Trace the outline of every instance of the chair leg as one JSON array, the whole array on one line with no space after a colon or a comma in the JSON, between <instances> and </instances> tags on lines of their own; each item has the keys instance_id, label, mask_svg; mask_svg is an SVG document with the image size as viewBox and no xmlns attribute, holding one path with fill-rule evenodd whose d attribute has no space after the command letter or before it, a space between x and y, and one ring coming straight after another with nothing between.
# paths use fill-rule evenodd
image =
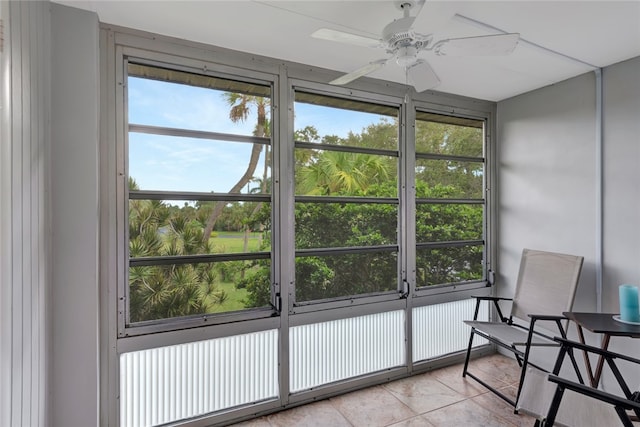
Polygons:
<instances>
[{"instance_id":1,"label":"chair leg","mask_svg":"<svg viewBox=\"0 0 640 427\"><path fill-rule=\"evenodd\" d=\"M529 332L528 336L527 343L521 366L521 370L519 382L516 396L515 400L516 404L513 406L517 406L522 389L526 373L531 346L532 337L533 333L533 321L532 323ZM515 410L514 413L518 413Z\"/></svg>"},{"instance_id":2,"label":"chair leg","mask_svg":"<svg viewBox=\"0 0 640 427\"><path fill-rule=\"evenodd\" d=\"M474 334L475 329L473 328L472 327L470 337L464 364L462 378L466 377L467 370L470 357L470 352L471 352Z\"/></svg>"}]
</instances>

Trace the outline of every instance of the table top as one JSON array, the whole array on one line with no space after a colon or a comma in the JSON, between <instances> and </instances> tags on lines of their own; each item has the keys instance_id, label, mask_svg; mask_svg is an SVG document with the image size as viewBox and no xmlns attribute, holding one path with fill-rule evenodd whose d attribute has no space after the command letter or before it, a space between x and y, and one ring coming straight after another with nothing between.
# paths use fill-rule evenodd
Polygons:
<instances>
[{"instance_id":1,"label":"table top","mask_svg":"<svg viewBox=\"0 0 640 427\"><path fill-rule=\"evenodd\" d=\"M607 334L611 336L625 336L635 338L640 338L640 325L636 325L620 322L613 319L612 317L618 313L602 313L580 312L564 312L563 315L582 327L587 329L592 332L597 333Z\"/></svg>"}]
</instances>

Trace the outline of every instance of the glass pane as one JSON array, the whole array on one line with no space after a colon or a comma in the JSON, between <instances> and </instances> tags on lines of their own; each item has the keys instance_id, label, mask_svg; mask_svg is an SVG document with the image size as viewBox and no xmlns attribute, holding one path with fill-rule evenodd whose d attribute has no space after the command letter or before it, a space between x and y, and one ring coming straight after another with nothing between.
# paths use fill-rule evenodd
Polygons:
<instances>
[{"instance_id":1,"label":"glass pane","mask_svg":"<svg viewBox=\"0 0 640 427\"><path fill-rule=\"evenodd\" d=\"M271 203L250 201L154 200L137 199L142 191L253 194L269 194L271 190L271 145L245 142L256 136L267 142L270 136L270 87L150 66L130 63L128 67L127 100L128 125L148 125L151 129L129 128L125 164L129 180L129 257L133 260L129 271L130 321L134 322L240 310L270 304L270 260L183 263L184 257L214 254L240 254L271 251ZM148 257L160 257L164 265L138 266ZM175 136L162 128L172 128L187 136Z\"/></svg>"},{"instance_id":2,"label":"glass pane","mask_svg":"<svg viewBox=\"0 0 640 427\"><path fill-rule=\"evenodd\" d=\"M295 191L297 195L334 196L397 197L398 191L396 182L398 159L394 157L357 153L323 150L296 149Z\"/></svg>"},{"instance_id":3,"label":"glass pane","mask_svg":"<svg viewBox=\"0 0 640 427\"><path fill-rule=\"evenodd\" d=\"M295 206L295 249L322 249L344 247L373 247L381 245L398 245L398 204L367 203L366 198L398 198L398 159L399 111L397 107L307 93L295 92L295 195L300 196L316 196L319 203L297 202ZM305 256L296 258L296 301L310 301L397 290L398 261L396 252L385 252L375 248L375 252L363 254L339 254L319 257ZM322 203L323 197L361 197L364 203ZM345 147L339 151L323 149L322 143ZM392 155L377 154L375 150L393 151ZM303 143L317 144L317 148L306 148Z\"/></svg>"},{"instance_id":4,"label":"glass pane","mask_svg":"<svg viewBox=\"0 0 640 427\"><path fill-rule=\"evenodd\" d=\"M130 323L186 316L235 311L253 307L268 306L270 299L270 275L269 260L258 260L256 261L232 261L212 263L200 263L175 265L139 266L129 268L129 303Z\"/></svg>"},{"instance_id":5,"label":"glass pane","mask_svg":"<svg viewBox=\"0 0 640 427\"><path fill-rule=\"evenodd\" d=\"M129 137L129 176L134 179L139 189L165 191L228 192L257 193L268 192L270 185L270 169L264 160L271 157L270 146L261 144L241 143L130 132ZM252 178L239 188L235 188L247 172Z\"/></svg>"},{"instance_id":6,"label":"glass pane","mask_svg":"<svg viewBox=\"0 0 640 427\"><path fill-rule=\"evenodd\" d=\"M352 296L398 290L397 252L373 252L363 254L341 254L319 257L298 257L295 264L296 272L296 301L300 302Z\"/></svg>"},{"instance_id":7,"label":"glass pane","mask_svg":"<svg viewBox=\"0 0 640 427\"><path fill-rule=\"evenodd\" d=\"M397 244L397 221L398 209L397 205L381 204L297 203L295 211L295 235L296 249L344 247Z\"/></svg>"},{"instance_id":8,"label":"glass pane","mask_svg":"<svg viewBox=\"0 0 640 427\"><path fill-rule=\"evenodd\" d=\"M439 242L466 240L479 240L483 239L483 213L484 209L483 205L451 204L419 204L416 208L416 239L417 243Z\"/></svg>"},{"instance_id":9,"label":"glass pane","mask_svg":"<svg viewBox=\"0 0 640 427\"><path fill-rule=\"evenodd\" d=\"M416 159L416 197L421 198L450 198L483 199L483 182L484 164L476 162L467 162L444 160L436 160Z\"/></svg>"},{"instance_id":10,"label":"glass pane","mask_svg":"<svg viewBox=\"0 0 640 427\"><path fill-rule=\"evenodd\" d=\"M482 122L478 122L481 127L474 127L417 120L416 123L416 152L420 153L450 155L483 158L483 135Z\"/></svg>"},{"instance_id":11,"label":"glass pane","mask_svg":"<svg viewBox=\"0 0 640 427\"><path fill-rule=\"evenodd\" d=\"M171 256L254 252L270 250L270 235L268 231L270 215L270 203L256 202L215 202L138 200L129 200L129 250L131 258L158 256ZM212 224L213 229L208 239L204 239L204 232L207 226Z\"/></svg>"},{"instance_id":12,"label":"glass pane","mask_svg":"<svg viewBox=\"0 0 640 427\"><path fill-rule=\"evenodd\" d=\"M464 246L460 247L436 248L438 249L429 248L423 249L419 247L416 251L416 286L421 287L483 279L483 246Z\"/></svg>"},{"instance_id":13,"label":"glass pane","mask_svg":"<svg viewBox=\"0 0 640 427\"><path fill-rule=\"evenodd\" d=\"M380 113L374 112L376 105L341 99L296 93L295 112L295 141L318 143L325 143L353 147L383 149L396 151L398 147L398 109L382 106ZM305 102L300 102L301 98Z\"/></svg>"},{"instance_id":14,"label":"glass pane","mask_svg":"<svg viewBox=\"0 0 640 427\"><path fill-rule=\"evenodd\" d=\"M161 75L157 78L176 79L172 81L168 81L128 76L128 95L129 123L155 126L243 135L265 136L264 119L270 116L270 97L251 95L196 86L209 84L223 86L225 81L233 89L247 88L251 85L203 76L150 67L145 68ZM262 91L268 93L270 88L266 87ZM262 121L262 128L258 127Z\"/></svg>"}]
</instances>

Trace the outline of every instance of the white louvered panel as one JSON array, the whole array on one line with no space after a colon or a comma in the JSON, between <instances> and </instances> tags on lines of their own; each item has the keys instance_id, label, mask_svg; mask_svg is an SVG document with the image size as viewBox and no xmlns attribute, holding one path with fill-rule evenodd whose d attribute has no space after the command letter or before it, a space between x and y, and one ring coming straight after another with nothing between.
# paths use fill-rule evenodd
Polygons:
<instances>
[{"instance_id":1,"label":"white louvered panel","mask_svg":"<svg viewBox=\"0 0 640 427\"><path fill-rule=\"evenodd\" d=\"M0 51L0 392L0 426L48 426L52 399L49 393L52 384L58 385L52 355L58 347L46 344L52 335L50 314L52 305L51 232L51 195L49 151L51 143L50 115L51 103L51 31L49 2L2 2L0 4L2 47Z\"/></svg>"},{"instance_id":2,"label":"white louvered panel","mask_svg":"<svg viewBox=\"0 0 640 427\"><path fill-rule=\"evenodd\" d=\"M415 308L413 310L413 326L412 330L413 348L412 360L415 362L441 356L466 349L468 344L470 329L463 321L473 319L476 301L472 298L463 300ZM483 301L479 311L478 320L488 320L488 305ZM474 347L487 344L486 339L474 336Z\"/></svg>"},{"instance_id":3,"label":"white louvered panel","mask_svg":"<svg viewBox=\"0 0 640 427\"><path fill-rule=\"evenodd\" d=\"M290 329L290 392L296 392L329 383L405 364L405 316L403 311L393 311L363 316L294 327Z\"/></svg>"},{"instance_id":4,"label":"white louvered panel","mask_svg":"<svg viewBox=\"0 0 640 427\"><path fill-rule=\"evenodd\" d=\"M121 426L148 426L167 423L278 396L278 360L277 356L278 338L277 330L261 332L127 353L120 356L120 414Z\"/></svg>"}]
</instances>

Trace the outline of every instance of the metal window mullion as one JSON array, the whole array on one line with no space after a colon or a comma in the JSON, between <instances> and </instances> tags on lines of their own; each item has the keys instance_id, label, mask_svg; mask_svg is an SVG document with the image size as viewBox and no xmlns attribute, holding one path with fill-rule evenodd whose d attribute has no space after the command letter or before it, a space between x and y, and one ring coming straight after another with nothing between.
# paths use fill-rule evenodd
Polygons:
<instances>
[{"instance_id":1,"label":"metal window mullion","mask_svg":"<svg viewBox=\"0 0 640 427\"><path fill-rule=\"evenodd\" d=\"M428 204L466 204L485 205L485 199L446 199L424 198L415 199L416 203L421 205Z\"/></svg>"},{"instance_id":2,"label":"metal window mullion","mask_svg":"<svg viewBox=\"0 0 640 427\"><path fill-rule=\"evenodd\" d=\"M350 152L348 153L366 154L379 155L393 157L399 157L399 151L380 149L351 146L346 146L321 143L314 143L295 141L295 148L302 149L324 150L329 151Z\"/></svg>"},{"instance_id":3,"label":"metal window mullion","mask_svg":"<svg viewBox=\"0 0 640 427\"><path fill-rule=\"evenodd\" d=\"M494 115L486 119L483 129L483 148L486 160L483 166L483 178L484 198L485 202L483 206L483 238L485 242L483 250L483 261L484 265L483 272L483 279L487 282L490 278L490 270L494 269L491 262L493 258L494 236L491 234L493 229L492 225L493 217L491 213L493 210L491 187L492 179L495 174L492 166L494 164L494 151L491 149L492 145L491 130L495 123L495 116Z\"/></svg>"},{"instance_id":4,"label":"metal window mullion","mask_svg":"<svg viewBox=\"0 0 640 427\"><path fill-rule=\"evenodd\" d=\"M280 64L278 77L275 83L272 104L273 123L272 134L274 140L272 176L275 207L272 211L273 250L272 271L276 276L272 279L273 286L271 301L278 304L275 293L279 294L280 325L278 340L278 383L280 405L283 406L289 403L290 389L290 361L289 357L290 347L290 321L289 314L293 303L295 271L294 217L294 159L293 136L294 132L293 113L293 91L289 86L288 69Z\"/></svg>"},{"instance_id":5,"label":"metal window mullion","mask_svg":"<svg viewBox=\"0 0 640 427\"><path fill-rule=\"evenodd\" d=\"M416 243L416 249L435 249L456 247L475 246L480 246L485 244L485 240L466 240L462 241L454 241L432 242L424 242Z\"/></svg>"},{"instance_id":6,"label":"metal window mullion","mask_svg":"<svg viewBox=\"0 0 640 427\"><path fill-rule=\"evenodd\" d=\"M253 253L216 254L183 255L181 256L161 256L145 257L129 258L129 267L145 266L168 265L181 265L186 264L209 263L231 261L237 261L263 259L270 259L270 252L257 252Z\"/></svg>"},{"instance_id":7,"label":"metal window mullion","mask_svg":"<svg viewBox=\"0 0 640 427\"><path fill-rule=\"evenodd\" d=\"M199 201L225 201L264 202L271 203L271 195L267 194L253 194L231 193L214 193L192 192L159 191L137 190L129 190L129 200L176 200Z\"/></svg>"},{"instance_id":8,"label":"metal window mullion","mask_svg":"<svg viewBox=\"0 0 640 427\"><path fill-rule=\"evenodd\" d=\"M485 159L481 157L460 156L452 155L441 154L425 153L416 153L416 158L419 159L435 160L450 161L469 162L480 163L484 163Z\"/></svg>"},{"instance_id":9,"label":"metal window mullion","mask_svg":"<svg viewBox=\"0 0 640 427\"><path fill-rule=\"evenodd\" d=\"M149 125L134 124L129 123L128 128L129 132L168 136L193 138L220 141L250 143L254 143L266 145L271 145L271 139L267 137L262 137L246 135L240 135L207 131L185 129L165 127Z\"/></svg>"},{"instance_id":10,"label":"metal window mullion","mask_svg":"<svg viewBox=\"0 0 640 427\"><path fill-rule=\"evenodd\" d=\"M413 321L413 310L416 291L416 210L417 206L416 197L416 112L414 101L410 99L403 105L401 121L401 154L399 167L400 191L400 235L401 251L400 255L402 272L401 279L407 293L405 313L405 340L405 363L409 372L412 373L414 369L413 362L413 332L414 328Z\"/></svg>"},{"instance_id":11,"label":"metal window mullion","mask_svg":"<svg viewBox=\"0 0 640 427\"><path fill-rule=\"evenodd\" d=\"M342 204L346 203L365 204L386 204L397 205L400 203L398 198L375 197L339 196L295 196L295 203L337 203Z\"/></svg>"},{"instance_id":12,"label":"metal window mullion","mask_svg":"<svg viewBox=\"0 0 640 427\"><path fill-rule=\"evenodd\" d=\"M328 256L340 254L361 254L379 252L398 252L398 245L374 245L376 246L356 247L323 248L303 249L295 250L295 257L314 256Z\"/></svg>"},{"instance_id":13,"label":"metal window mullion","mask_svg":"<svg viewBox=\"0 0 640 427\"><path fill-rule=\"evenodd\" d=\"M128 163L129 141L127 129L128 113L128 84L126 70L128 66L128 60L123 55L123 48L119 46L116 49L116 120L116 142L118 138L122 143L116 143L116 166L117 186L116 190L117 198L117 229L123 232L118 234L119 241L117 246L118 254L118 267L119 293L122 297L118 299L118 332L119 336L125 335L127 326L130 322L129 309L130 298L129 277L129 269L125 261L129 256L129 243L130 239L128 218L129 204L129 189L128 180L129 172ZM122 110L118 111L118 106L122 106Z\"/></svg>"}]
</instances>

